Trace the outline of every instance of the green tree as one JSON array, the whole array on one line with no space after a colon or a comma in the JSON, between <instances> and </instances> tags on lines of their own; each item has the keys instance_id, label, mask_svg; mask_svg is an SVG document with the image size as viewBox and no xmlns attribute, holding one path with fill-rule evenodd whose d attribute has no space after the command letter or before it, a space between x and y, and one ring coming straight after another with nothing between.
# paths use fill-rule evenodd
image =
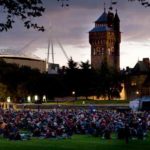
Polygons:
<instances>
[{"instance_id":1,"label":"green tree","mask_svg":"<svg viewBox=\"0 0 150 150\"><path fill-rule=\"evenodd\" d=\"M43 12L44 12L45 8L43 8L43 5L42 0L1 0L0 3L0 7L2 12L4 13L3 18L3 22L0 22L0 32L5 31L3 30L7 31L12 28L14 23L15 23L15 18L19 18L23 23L25 27L29 29L30 28L38 29L40 31L44 31L44 27L42 26L40 26L36 23L32 22L32 18L38 17L42 16Z\"/></svg>"},{"instance_id":2,"label":"green tree","mask_svg":"<svg viewBox=\"0 0 150 150\"><path fill-rule=\"evenodd\" d=\"M107 65L107 63L103 62L105 63L102 63L100 71L98 73L97 77L96 92L97 96L100 96L104 98L108 98L110 100L114 98L119 98L120 96L121 87L120 78L120 73L115 70Z\"/></svg>"},{"instance_id":3,"label":"green tree","mask_svg":"<svg viewBox=\"0 0 150 150\"><path fill-rule=\"evenodd\" d=\"M67 69L73 71L77 69L78 67L78 63L73 60L72 57L68 60L68 65Z\"/></svg>"},{"instance_id":4,"label":"green tree","mask_svg":"<svg viewBox=\"0 0 150 150\"><path fill-rule=\"evenodd\" d=\"M68 66L66 70L65 81L67 84L69 90L70 96L72 93L72 91L75 91L76 95L78 95L78 90L79 82L78 84L79 77L79 73L78 64L79 63L75 62L71 57L68 62Z\"/></svg>"},{"instance_id":5,"label":"green tree","mask_svg":"<svg viewBox=\"0 0 150 150\"><path fill-rule=\"evenodd\" d=\"M85 96L87 100L88 96L90 96L92 93L92 84L94 80L93 79L93 69L92 71L91 66L89 62L90 61L85 61L87 62L81 62L80 67L81 67L80 71L79 82L79 88L80 94L81 96Z\"/></svg>"},{"instance_id":6,"label":"green tree","mask_svg":"<svg viewBox=\"0 0 150 150\"><path fill-rule=\"evenodd\" d=\"M88 60L85 62L81 62L80 67L82 67L80 68L84 70L88 70L92 67L91 66Z\"/></svg>"},{"instance_id":7,"label":"green tree","mask_svg":"<svg viewBox=\"0 0 150 150\"><path fill-rule=\"evenodd\" d=\"M5 101L7 96L8 96L7 89L7 85L6 85L2 83L0 83L0 101Z\"/></svg>"}]
</instances>

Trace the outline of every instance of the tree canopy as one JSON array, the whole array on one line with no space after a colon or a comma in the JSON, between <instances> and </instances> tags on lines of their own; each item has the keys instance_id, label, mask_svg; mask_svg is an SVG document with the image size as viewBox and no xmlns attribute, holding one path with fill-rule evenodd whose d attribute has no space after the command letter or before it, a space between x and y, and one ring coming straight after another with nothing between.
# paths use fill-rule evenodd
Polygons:
<instances>
[{"instance_id":1,"label":"tree canopy","mask_svg":"<svg viewBox=\"0 0 150 150\"><path fill-rule=\"evenodd\" d=\"M13 24L15 23L15 19L18 18L22 21L24 25L27 29L32 28L36 29L40 31L44 31L44 27L42 26L40 26L36 23L32 22L32 18L43 16L42 15L45 9L43 6L42 0L0 0L0 4L1 12L5 15L1 15L1 19L2 21L0 23L0 32L4 31L8 31L9 29L13 28Z\"/></svg>"}]
</instances>

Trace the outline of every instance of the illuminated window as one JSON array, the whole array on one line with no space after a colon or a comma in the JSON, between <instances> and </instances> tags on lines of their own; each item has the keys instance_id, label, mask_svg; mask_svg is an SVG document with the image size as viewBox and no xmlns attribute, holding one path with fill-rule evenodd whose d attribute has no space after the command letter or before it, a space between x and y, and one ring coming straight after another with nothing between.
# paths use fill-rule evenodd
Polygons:
<instances>
[{"instance_id":1,"label":"illuminated window","mask_svg":"<svg viewBox=\"0 0 150 150\"><path fill-rule=\"evenodd\" d=\"M99 48L97 48L96 51L96 55L99 55L100 51L99 53Z\"/></svg>"},{"instance_id":2,"label":"illuminated window","mask_svg":"<svg viewBox=\"0 0 150 150\"><path fill-rule=\"evenodd\" d=\"M108 49L108 53L110 56L111 52L111 49L109 47Z\"/></svg>"},{"instance_id":3,"label":"illuminated window","mask_svg":"<svg viewBox=\"0 0 150 150\"><path fill-rule=\"evenodd\" d=\"M104 48L101 48L101 54L104 55Z\"/></svg>"},{"instance_id":4,"label":"illuminated window","mask_svg":"<svg viewBox=\"0 0 150 150\"><path fill-rule=\"evenodd\" d=\"M96 50L97 49L93 48L93 55L96 55Z\"/></svg>"},{"instance_id":5,"label":"illuminated window","mask_svg":"<svg viewBox=\"0 0 150 150\"><path fill-rule=\"evenodd\" d=\"M132 81L131 84L131 86L136 86L137 85L135 81Z\"/></svg>"}]
</instances>

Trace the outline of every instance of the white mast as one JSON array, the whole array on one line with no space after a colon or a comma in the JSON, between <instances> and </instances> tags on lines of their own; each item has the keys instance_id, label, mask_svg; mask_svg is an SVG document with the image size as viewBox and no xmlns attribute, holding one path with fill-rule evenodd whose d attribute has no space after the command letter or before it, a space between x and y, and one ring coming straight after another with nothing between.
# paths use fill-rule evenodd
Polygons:
<instances>
[{"instance_id":1,"label":"white mast","mask_svg":"<svg viewBox=\"0 0 150 150\"><path fill-rule=\"evenodd\" d=\"M49 58L50 46L50 39L49 37L48 44L48 49L47 54L46 67L48 73L49 62Z\"/></svg>"},{"instance_id":2,"label":"white mast","mask_svg":"<svg viewBox=\"0 0 150 150\"><path fill-rule=\"evenodd\" d=\"M51 46L52 50L51 48L52 52L52 62L54 65L54 51L53 42L51 40Z\"/></svg>"}]
</instances>

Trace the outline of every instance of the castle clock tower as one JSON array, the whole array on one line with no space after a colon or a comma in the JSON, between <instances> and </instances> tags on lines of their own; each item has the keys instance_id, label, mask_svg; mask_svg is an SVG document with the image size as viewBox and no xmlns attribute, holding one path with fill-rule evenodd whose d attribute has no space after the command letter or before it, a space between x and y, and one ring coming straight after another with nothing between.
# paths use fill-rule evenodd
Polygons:
<instances>
[{"instance_id":1,"label":"castle clock tower","mask_svg":"<svg viewBox=\"0 0 150 150\"><path fill-rule=\"evenodd\" d=\"M119 71L120 69L120 44L121 40L120 25L120 20L117 13L117 10L115 14L111 12L108 12L108 14L104 8L104 11L102 15L95 21L95 26L89 33L89 41L91 45L91 67L97 70L101 68L101 64L105 61L108 65L109 66Z\"/></svg>"}]
</instances>

